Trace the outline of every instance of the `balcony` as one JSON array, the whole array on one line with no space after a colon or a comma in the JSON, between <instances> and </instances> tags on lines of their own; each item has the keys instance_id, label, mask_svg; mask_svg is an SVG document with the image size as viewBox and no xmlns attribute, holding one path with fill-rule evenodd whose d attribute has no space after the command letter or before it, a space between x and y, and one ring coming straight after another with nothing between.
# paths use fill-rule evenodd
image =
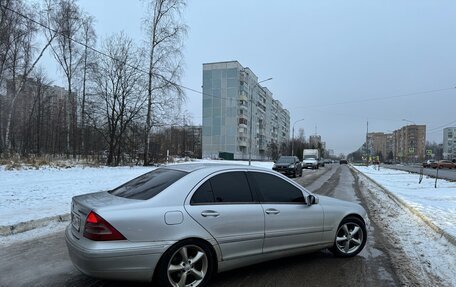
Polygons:
<instances>
[{"instance_id":1,"label":"balcony","mask_svg":"<svg viewBox=\"0 0 456 287\"><path fill-rule=\"evenodd\" d=\"M238 138L238 142L239 146L243 147L247 147L248 146L247 139L245 138L240 138L242 137Z\"/></svg>"},{"instance_id":2,"label":"balcony","mask_svg":"<svg viewBox=\"0 0 456 287\"><path fill-rule=\"evenodd\" d=\"M260 151L264 151L268 148L267 147L266 141L260 140L258 144L258 147Z\"/></svg>"}]
</instances>

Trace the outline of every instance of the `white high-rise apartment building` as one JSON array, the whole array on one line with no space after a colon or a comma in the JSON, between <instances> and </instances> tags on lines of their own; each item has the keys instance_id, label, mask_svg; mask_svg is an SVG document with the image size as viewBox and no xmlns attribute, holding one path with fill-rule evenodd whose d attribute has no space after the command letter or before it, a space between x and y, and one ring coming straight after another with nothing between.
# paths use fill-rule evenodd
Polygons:
<instances>
[{"instance_id":1,"label":"white high-rise apartment building","mask_svg":"<svg viewBox=\"0 0 456 287\"><path fill-rule=\"evenodd\" d=\"M456 127L448 127L444 129L443 130L443 155L444 159L450 159L448 160L456 159Z\"/></svg>"},{"instance_id":2,"label":"white high-rise apartment building","mask_svg":"<svg viewBox=\"0 0 456 287\"><path fill-rule=\"evenodd\" d=\"M258 77L248 68L244 68L238 61L229 61L203 64L203 117L202 154L203 158L215 158L222 157L228 159L249 159L249 149L251 145L251 158L255 160L263 160L268 159L268 145L273 143L280 147L281 143L289 140L290 132L290 117L289 113L278 100L273 99L272 94L267 88L258 83Z\"/></svg>"}]
</instances>

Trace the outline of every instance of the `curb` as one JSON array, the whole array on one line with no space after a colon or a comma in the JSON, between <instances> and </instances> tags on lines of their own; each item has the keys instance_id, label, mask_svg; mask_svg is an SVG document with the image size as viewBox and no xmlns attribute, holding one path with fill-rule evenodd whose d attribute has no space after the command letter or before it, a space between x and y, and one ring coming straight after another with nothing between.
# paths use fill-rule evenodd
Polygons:
<instances>
[{"instance_id":1,"label":"curb","mask_svg":"<svg viewBox=\"0 0 456 287\"><path fill-rule=\"evenodd\" d=\"M21 222L16 224L4 226L0 226L0 236L7 236L16 234L32 230L38 228L46 226L51 222L65 222L70 220L70 213L65 213L67 214L58 215L30 221L25 222Z\"/></svg>"},{"instance_id":2,"label":"curb","mask_svg":"<svg viewBox=\"0 0 456 287\"><path fill-rule=\"evenodd\" d=\"M433 223L430 219L408 204L403 200L388 190L382 185L367 175L350 166L350 168L358 174L362 174L366 178L379 187L386 195L400 206L410 211L410 212L418 217L432 229L436 232L440 234L448 240L452 244L456 247L456 238L438 226Z\"/></svg>"}]
</instances>

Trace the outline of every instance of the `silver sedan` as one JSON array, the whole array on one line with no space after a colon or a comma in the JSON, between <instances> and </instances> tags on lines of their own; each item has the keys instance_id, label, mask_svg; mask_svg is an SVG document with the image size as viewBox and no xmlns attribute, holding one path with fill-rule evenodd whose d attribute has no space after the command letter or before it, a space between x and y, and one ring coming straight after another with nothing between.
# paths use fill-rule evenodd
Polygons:
<instances>
[{"instance_id":1,"label":"silver sedan","mask_svg":"<svg viewBox=\"0 0 456 287\"><path fill-rule=\"evenodd\" d=\"M264 261L329 248L336 256L351 257L359 253L365 245L367 237L366 226L368 221L366 212L360 205L327 197L314 195L298 184L279 173L266 169L241 165L215 164L200 164L171 165L159 168L136 178L113 190L77 196L72 199L71 223L66 230L66 241L71 259L76 268L90 276L111 279L154 281L160 286L205 286L213 274Z\"/></svg>"}]
</instances>

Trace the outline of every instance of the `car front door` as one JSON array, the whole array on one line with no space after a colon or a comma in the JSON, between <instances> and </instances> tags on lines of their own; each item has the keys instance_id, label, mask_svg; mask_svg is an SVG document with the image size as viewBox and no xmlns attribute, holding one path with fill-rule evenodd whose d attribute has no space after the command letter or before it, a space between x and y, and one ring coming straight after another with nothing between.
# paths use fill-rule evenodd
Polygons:
<instances>
[{"instance_id":1,"label":"car front door","mask_svg":"<svg viewBox=\"0 0 456 287\"><path fill-rule=\"evenodd\" d=\"M206 180L198 187L191 197L190 204L186 206L188 213L204 228L213 236L218 243L222 252L223 260L227 260L245 256L261 254L264 237L264 214L263 209L251 191L244 171L232 171L217 174Z\"/></svg>"},{"instance_id":2,"label":"car front door","mask_svg":"<svg viewBox=\"0 0 456 287\"><path fill-rule=\"evenodd\" d=\"M293 184L278 176L273 174L257 172L248 172L249 182L252 182L255 190L259 194L261 203L265 214L265 237L263 249L263 253L279 251L296 248L308 247L322 243L323 227L323 211L321 206L317 204L313 205L306 205L302 190Z\"/></svg>"}]
</instances>

